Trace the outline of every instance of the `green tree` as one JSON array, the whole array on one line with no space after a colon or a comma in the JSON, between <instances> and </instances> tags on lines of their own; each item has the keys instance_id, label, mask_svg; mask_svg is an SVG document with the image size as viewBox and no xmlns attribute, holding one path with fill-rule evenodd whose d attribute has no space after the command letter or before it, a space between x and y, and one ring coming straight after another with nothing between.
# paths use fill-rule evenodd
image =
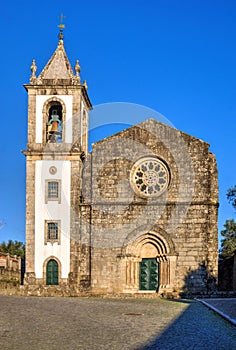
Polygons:
<instances>
[{"instance_id":1,"label":"green tree","mask_svg":"<svg viewBox=\"0 0 236 350\"><path fill-rule=\"evenodd\" d=\"M231 204L232 204L235 209L236 209L236 184L235 186L228 189L227 194L227 198Z\"/></svg>"},{"instance_id":2,"label":"green tree","mask_svg":"<svg viewBox=\"0 0 236 350\"><path fill-rule=\"evenodd\" d=\"M220 255L219 256L220 260L222 260L228 258L229 258L235 254L236 254L236 223L233 218L232 220L226 220L226 222L224 225L225 229L221 231L221 235L224 237L221 243Z\"/></svg>"},{"instance_id":3,"label":"green tree","mask_svg":"<svg viewBox=\"0 0 236 350\"><path fill-rule=\"evenodd\" d=\"M229 258L232 256L236 254L236 223L233 218L229 220L226 220L226 222L224 225L225 229L221 231L221 236L222 234L223 238L221 242L221 247L219 253L219 259L221 260ZM227 190L227 198L229 202L236 210L236 185L235 185Z\"/></svg>"},{"instance_id":4,"label":"green tree","mask_svg":"<svg viewBox=\"0 0 236 350\"><path fill-rule=\"evenodd\" d=\"M24 243L16 240L15 241L11 240L10 240L6 243L4 240L1 244L0 242L0 252L4 253L8 253L11 255L16 255L21 257L24 258L25 254L25 247Z\"/></svg>"}]
</instances>

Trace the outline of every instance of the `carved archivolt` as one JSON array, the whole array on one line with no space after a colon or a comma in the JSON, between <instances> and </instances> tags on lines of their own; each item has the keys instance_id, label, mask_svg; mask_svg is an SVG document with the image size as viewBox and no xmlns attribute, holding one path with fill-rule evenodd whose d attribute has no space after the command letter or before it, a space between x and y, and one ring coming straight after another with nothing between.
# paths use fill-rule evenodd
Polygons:
<instances>
[{"instance_id":1,"label":"carved archivolt","mask_svg":"<svg viewBox=\"0 0 236 350\"><path fill-rule=\"evenodd\" d=\"M123 251L122 253L127 256L132 256L141 257L141 252L144 246L148 244L153 246L156 250L156 256L174 255L175 254L174 250L174 246L172 241L171 239L166 237L167 236L166 234L158 233L154 231L150 231L152 232L143 233L134 239L132 241L130 236L126 241L123 247Z\"/></svg>"}]
</instances>

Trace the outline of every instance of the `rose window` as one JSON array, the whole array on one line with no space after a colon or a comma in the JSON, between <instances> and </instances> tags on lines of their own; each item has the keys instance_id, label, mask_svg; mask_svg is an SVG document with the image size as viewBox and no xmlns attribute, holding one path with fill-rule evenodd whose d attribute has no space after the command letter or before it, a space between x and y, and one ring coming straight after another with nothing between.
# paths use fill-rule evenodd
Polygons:
<instances>
[{"instance_id":1,"label":"rose window","mask_svg":"<svg viewBox=\"0 0 236 350\"><path fill-rule=\"evenodd\" d=\"M167 188L169 183L169 172L166 166L163 162L156 158L146 158L137 162L134 166L131 172L131 182L135 192L140 195L146 197L157 196L164 192Z\"/></svg>"}]
</instances>

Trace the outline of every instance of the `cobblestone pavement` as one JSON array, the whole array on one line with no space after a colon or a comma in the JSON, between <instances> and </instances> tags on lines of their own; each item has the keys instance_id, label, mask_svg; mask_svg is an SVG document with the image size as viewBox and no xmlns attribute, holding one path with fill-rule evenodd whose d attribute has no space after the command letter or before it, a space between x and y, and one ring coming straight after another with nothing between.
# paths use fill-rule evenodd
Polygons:
<instances>
[{"instance_id":1,"label":"cobblestone pavement","mask_svg":"<svg viewBox=\"0 0 236 350\"><path fill-rule=\"evenodd\" d=\"M55 350L79 349L94 350L128 350L179 349L207 349L216 350L225 349L230 350L236 349L236 328L209 309L195 301L170 301L159 299L115 299L89 298L49 298L0 296L0 349L9 350Z\"/></svg>"},{"instance_id":2,"label":"cobblestone pavement","mask_svg":"<svg viewBox=\"0 0 236 350\"><path fill-rule=\"evenodd\" d=\"M236 298L215 298L213 299L203 299L199 301L201 301L221 314L227 319L235 325L236 325Z\"/></svg>"}]
</instances>

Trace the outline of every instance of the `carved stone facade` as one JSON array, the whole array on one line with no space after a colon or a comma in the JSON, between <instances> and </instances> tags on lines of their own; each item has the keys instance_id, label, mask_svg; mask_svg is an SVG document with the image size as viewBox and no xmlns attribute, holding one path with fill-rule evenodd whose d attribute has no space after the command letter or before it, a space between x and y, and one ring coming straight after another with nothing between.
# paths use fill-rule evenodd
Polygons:
<instances>
[{"instance_id":1,"label":"carved stone facade","mask_svg":"<svg viewBox=\"0 0 236 350\"><path fill-rule=\"evenodd\" d=\"M154 259L157 261L157 289L160 294L176 292L177 294L183 292L199 293L215 289L217 276L217 223L218 199L217 172L215 158L209 151L209 144L149 118L148 120L95 144L84 165L82 190L84 201L80 208L81 223L85 237L90 237L91 253L91 289L97 292L143 292L140 272L142 261ZM148 270L144 272L144 277L149 274ZM146 284L149 291L150 284ZM144 192L140 186L144 187Z\"/></svg>"},{"instance_id":2,"label":"carved stone facade","mask_svg":"<svg viewBox=\"0 0 236 350\"><path fill-rule=\"evenodd\" d=\"M36 76L36 65L34 60L32 67L31 83L26 86L29 97L28 120L28 144L25 153L27 158L26 231L26 266L25 285L58 285L62 287L97 293L133 293L156 292L163 294L199 293L216 289L218 252L217 229L218 197L217 169L214 155L209 150L209 144L166 125L150 119L94 144L92 152L88 153L88 115L91 105L87 93L87 84L80 84L78 65L77 61L74 74L64 50L63 42L61 39L56 51L38 78ZM60 184L60 194L48 191L50 183L55 192L58 188L55 183ZM54 138L46 138L47 132L55 133ZM50 202L50 195L54 196Z\"/></svg>"}]
</instances>

